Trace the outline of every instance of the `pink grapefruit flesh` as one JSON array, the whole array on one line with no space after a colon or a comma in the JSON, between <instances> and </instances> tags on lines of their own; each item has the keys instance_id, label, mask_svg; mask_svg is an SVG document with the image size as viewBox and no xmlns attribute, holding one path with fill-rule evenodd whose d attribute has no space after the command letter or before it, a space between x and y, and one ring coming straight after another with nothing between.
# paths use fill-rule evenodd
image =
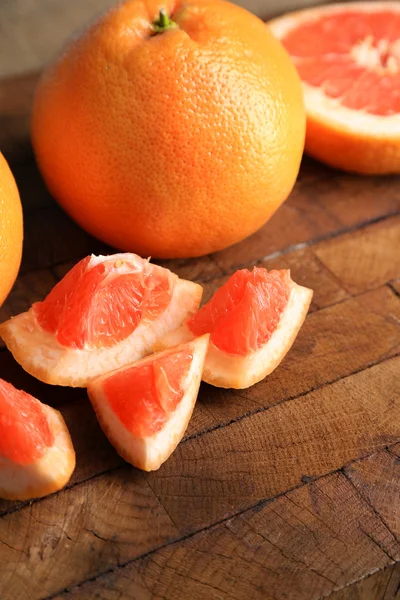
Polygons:
<instances>
[{"instance_id":1,"label":"pink grapefruit flesh","mask_svg":"<svg viewBox=\"0 0 400 600\"><path fill-rule=\"evenodd\" d=\"M199 285L179 278L167 269L157 266L133 254L126 253L103 257L88 257L79 262L54 288L42 302L35 303L28 312L19 315L0 325L0 335L17 360L26 371L47 383L77 387L84 387L91 378L139 359L148 354L157 338L180 325L185 319L197 310L201 299L202 289Z\"/></svg>"},{"instance_id":2,"label":"pink grapefruit flesh","mask_svg":"<svg viewBox=\"0 0 400 600\"><path fill-rule=\"evenodd\" d=\"M307 116L306 152L332 166L346 170L369 174L399 173L400 167L400 4L396 2L374 1L324 5L286 14L269 22L269 27L285 46L296 66L302 80Z\"/></svg>"},{"instance_id":3,"label":"pink grapefruit flesh","mask_svg":"<svg viewBox=\"0 0 400 600\"><path fill-rule=\"evenodd\" d=\"M307 288L299 286L291 280L289 271L285 270L269 272L262 268L255 268L252 272L245 269L234 273L228 280L200 310L175 331L167 334L154 345L155 350L167 348L191 339L200 333L210 333L210 341L203 374L203 380L215 386L230 388L246 388L261 380L277 367L293 343L308 311L313 292Z\"/></svg>"},{"instance_id":4,"label":"pink grapefruit flesh","mask_svg":"<svg viewBox=\"0 0 400 600\"><path fill-rule=\"evenodd\" d=\"M155 470L168 458L184 435L196 401L202 374L209 338L206 334L174 348L147 357L135 363L99 377L89 382L88 393L102 428L119 453L130 463L146 471Z\"/></svg>"},{"instance_id":5,"label":"pink grapefruit flesh","mask_svg":"<svg viewBox=\"0 0 400 600\"><path fill-rule=\"evenodd\" d=\"M21 500L44 496L60 489L67 483L75 467L75 455L70 436L61 414L23 391L18 390L0 378L0 497Z\"/></svg>"},{"instance_id":6,"label":"pink grapefruit flesh","mask_svg":"<svg viewBox=\"0 0 400 600\"><path fill-rule=\"evenodd\" d=\"M212 299L185 323L194 335L200 335L206 333L211 333L211 341L217 348L231 354L244 355L257 350L268 341L276 327L288 300L289 294L289 276L287 271L275 271L267 272L266 269L256 268L251 272L246 269L237 271L214 295Z\"/></svg>"}]
</instances>

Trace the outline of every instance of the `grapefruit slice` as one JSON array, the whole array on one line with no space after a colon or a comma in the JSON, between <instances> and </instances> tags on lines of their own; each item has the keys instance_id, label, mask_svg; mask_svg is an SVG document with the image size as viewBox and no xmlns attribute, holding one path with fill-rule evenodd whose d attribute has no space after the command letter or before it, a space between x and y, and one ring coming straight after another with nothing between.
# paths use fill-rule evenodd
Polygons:
<instances>
[{"instance_id":1,"label":"grapefruit slice","mask_svg":"<svg viewBox=\"0 0 400 600\"><path fill-rule=\"evenodd\" d=\"M189 340L201 334L210 333L210 341L203 376L204 381L218 387L243 389L255 384L273 371L280 363L292 345L308 311L313 292L309 289L298 285L291 280L289 271L285 270L268 272L265 268L256 268L251 272L246 269L237 271L228 280L196 314L186 320L179 329L164 336L154 346L155 350L170 347Z\"/></svg>"},{"instance_id":2,"label":"grapefruit slice","mask_svg":"<svg viewBox=\"0 0 400 600\"><path fill-rule=\"evenodd\" d=\"M196 401L201 380L209 338L208 334L169 350L149 356L131 365L106 374L91 381L88 385L89 396L103 431L121 456L131 464L146 471L156 470L167 460L184 435Z\"/></svg>"},{"instance_id":3,"label":"grapefruit slice","mask_svg":"<svg viewBox=\"0 0 400 600\"><path fill-rule=\"evenodd\" d=\"M25 500L50 494L59 490L66 485L75 467L75 453L67 427L61 414L23 391L18 390L9 383L0 379L0 497L12 500Z\"/></svg>"},{"instance_id":4,"label":"grapefruit slice","mask_svg":"<svg viewBox=\"0 0 400 600\"><path fill-rule=\"evenodd\" d=\"M303 83L307 116L306 152L330 165L346 170L363 173L400 173L400 3L383 1L337 4L308 9L286 15L269 22L270 30L279 38L290 54L297 68Z\"/></svg>"},{"instance_id":5,"label":"grapefruit slice","mask_svg":"<svg viewBox=\"0 0 400 600\"><path fill-rule=\"evenodd\" d=\"M159 336L177 327L199 308L202 292L201 286L192 282L180 279L167 269L152 264L136 255L127 253L108 256L88 257L79 262L54 288L43 302L35 303L28 312L23 313L0 325L0 335L16 359L26 371L46 383L76 387L85 387L89 379L139 359L150 352L153 344Z\"/></svg>"}]
</instances>

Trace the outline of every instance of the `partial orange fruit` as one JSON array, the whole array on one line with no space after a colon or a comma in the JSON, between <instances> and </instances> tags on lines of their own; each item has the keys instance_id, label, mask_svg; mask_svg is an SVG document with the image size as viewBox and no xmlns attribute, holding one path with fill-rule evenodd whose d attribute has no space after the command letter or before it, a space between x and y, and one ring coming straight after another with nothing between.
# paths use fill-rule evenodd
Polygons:
<instances>
[{"instance_id":1,"label":"partial orange fruit","mask_svg":"<svg viewBox=\"0 0 400 600\"><path fill-rule=\"evenodd\" d=\"M88 394L104 432L122 457L133 465L146 471L156 470L172 453L184 435L195 405L201 380L208 345L209 335L202 336L169 350L152 355L131 365L101 376L88 383Z\"/></svg>"},{"instance_id":2,"label":"partial orange fruit","mask_svg":"<svg viewBox=\"0 0 400 600\"><path fill-rule=\"evenodd\" d=\"M53 408L43 404L35 398L0 379L0 498L23 500L47 495L59 490L68 482L75 467L75 453L67 427L61 414Z\"/></svg>"},{"instance_id":3,"label":"partial orange fruit","mask_svg":"<svg viewBox=\"0 0 400 600\"><path fill-rule=\"evenodd\" d=\"M39 168L51 192L73 219L90 233L115 247L147 256L167 258L203 255L226 247L250 235L265 223L287 197L295 182L304 146L305 116L300 80L288 54L260 20L242 8L221 0L130 0L117 4L71 43L45 73L37 89L32 116L32 140Z\"/></svg>"},{"instance_id":4,"label":"partial orange fruit","mask_svg":"<svg viewBox=\"0 0 400 600\"><path fill-rule=\"evenodd\" d=\"M17 276L20 265L22 253L23 235L23 224L22 209L18 190L12 173L4 157L0 151L0 306L4 301L12 287Z\"/></svg>"},{"instance_id":5,"label":"partial orange fruit","mask_svg":"<svg viewBox=\"0 0 400 600\"><path fill-rule=\"evenodd\" d=\"M154 349L163 349L189 340L206 333L210 334L210 341L203 376L203 380L215 386L227 388L246 388L256 383L272 372L280 363L292 345L305 318L312 298L312 290L298 285L291 280L289 271L285 270L268 272L265 268L255 268L251 273L246 269L237 271L228 280L196 314L188 318L178 330L167 334L156 342Z\"/></svg>"},{"instance_id":6,"label":"partial orange fruit","mask_svg":"<svg viewBox=\"0 0 400 600\"><path fill-rule=\"evenodd\" d=\"M295 12L269 22L269 28L281 41L290 54L302 79L307 115L306 151L312 156L340 169L368 174L400 173L400 3L383 1L334 4Z\"/></svg>"},{"instance_id":7,"label":"partial orange fruit","mask_svg":"<svg viewBox=\"0 0 400 600\"><path fill-rule=\"evenodd\" d=\"M192 282L180 279L169 270L152 264L136 255L127 253L108 256L89 256L82 260L57 284L44 301L35 303L28 312L23 313L0 325L0 335L16 359L27 372L47 383L76 387L85 387L90 378L132 362L148 354L158 337L176 328L199 308L203 287Z\"/></svg>"}]
</instances>

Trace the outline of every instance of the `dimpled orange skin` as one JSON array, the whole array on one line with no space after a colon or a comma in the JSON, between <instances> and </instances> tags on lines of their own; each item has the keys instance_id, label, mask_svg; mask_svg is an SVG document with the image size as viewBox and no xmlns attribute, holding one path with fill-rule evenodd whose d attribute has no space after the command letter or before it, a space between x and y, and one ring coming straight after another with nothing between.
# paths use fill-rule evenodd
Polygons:
<instances>
[{"instance_id":1,"label":"dimpled orange skin","mask_svg":"<svg viewBox=\"0 0 400 600\"><path fill-rule=\"evenodd\" d=\"M113 8L72 42L44 75L37 90L32 119L32 139L39 167L51 192L69 214L88 232L116 247L148 256L163 258L198 256L224 248L246 237L258 229L287 197L296 179L303 149L305 132L305 114L299 78L286 52L258 18L241 8L222 0L191 0L184 2L149 0L132 0ZM178 26L158 34L153 34L152 25L159 13L163 7Z\"/></svg>"},{"instance_id":2,"label":"dimpled orange skin","mask_svg":"<svg viewBox=\"0 0 400 600\"><path fill-rule=\"evenodd\" d=\"M20 265L22 253L23 231L23 226L22 209L18 190L12 173L3 155L0 152L0 306L2 305L12 287L17 276Z\"/></svg>"}]
</instances>

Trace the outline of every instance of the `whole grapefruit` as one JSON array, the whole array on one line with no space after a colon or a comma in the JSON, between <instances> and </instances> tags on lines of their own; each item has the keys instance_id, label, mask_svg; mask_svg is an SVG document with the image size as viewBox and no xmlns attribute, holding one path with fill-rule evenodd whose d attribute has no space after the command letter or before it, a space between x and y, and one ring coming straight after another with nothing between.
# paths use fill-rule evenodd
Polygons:
<instances>
[{"instance_id":1,"label":"whole grapefruit","mask_svg":"<svg viewBox=\"0 0 400 600\"><path fill-rule=\"evenodd\" d=\"M51 192L69 214L87 231L114 246L148 256L163 258L196 256L219 250L241 240L258 229L287 197L296 179L304 145L305 117L300 80L288 54L259 19L242 8L222 0L130 0L114 7L73 41L46 71L37 89L32 118L32 139L39 167Z\"/></svg>"},{"instance_id":2,"label":"whole grapefruit","mask_svg":"<svg viewBox=\"0 0 400 600\"><path fill-rule=\"evenodd\" d=\"M0 306L4 301L13 285L19 270L22 255L23 227L22 209L18 190L12 173L3 155L0 152Z\"/></svg>"}]
</instances>

